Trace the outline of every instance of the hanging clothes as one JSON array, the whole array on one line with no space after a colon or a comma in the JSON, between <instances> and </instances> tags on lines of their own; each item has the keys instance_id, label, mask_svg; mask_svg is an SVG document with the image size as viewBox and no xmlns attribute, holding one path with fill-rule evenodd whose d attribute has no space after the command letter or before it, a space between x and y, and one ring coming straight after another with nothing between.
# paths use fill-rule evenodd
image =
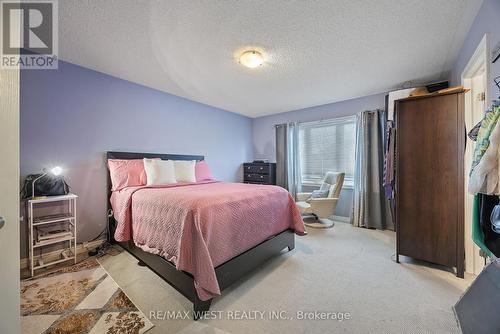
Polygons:
<instances>
[{"instance_id":1,"label":"hanging clothes","mask_svg":"<svg viewBox=\"0 0 500 334\"><path fill-rule=\"evenodd\" d=\"M479 133L483 120L482 120L479 122L469 131L468 136L472 141L476 141ZM494 112L495 107L500 106L500 100L493 100L492 106L490 109L486 110L485 115L491 112Z\"/></svg>"},{"instance_id":2,"label":"hanging clothes","mask_svg":"<svg viewBox=\"0 0 500 334\"><path fill-rule=\"evenodd\" d=\"M476 141L477 139L478 133L480 128L482 124L482 120L478 123L469 131L468 136L472 141Z\"/></svg>"},{"instance_id":3,"label":"hanging clothes","mask_svg":"<svg viewBox=\"0 0 500 334\"><path fill-rule=\"evenodd\" d=\"M384 182L385 194L388 199L394 199L394 187L395 165L395 129L393 121L389 120L386 125L386 148L384 164Z\"/></svg>"},{"instance_id":4,"label":"hanging clothes","mask_svg":"<svg viewBox=\"0 0 500 334\"><path fill-rule=\"evenodd\" d=\"M470 173L468 188L469 192L475 194L473 205L472 239L489 258L493 256L500 257L500 234L496 232L492 227L491 215L495 206L499 205L500 185L500 107L499 103L494 102L491 108L487 110L482 121L475 126L469 133L469 138L476 141Z\"/></svg>"},{"instance_id":5,"label":"hanging clothes","mask_svg":"<svg viewBox=\"0 0 500 334\"><path fill-rule=\"evenodd\" d=\"M486 194L500 194L499 174L500 170L500 157L499 153L500 147L500 123L498 122L500 115L500 106L494 106L491 110L486 113L477 134L477 138L473 156L468 187L469 192L473 194L479 193Z\"/></svg>"},{"instance_id":6,"label":"hanging clothes","mask_svg":"<svg viewBox=\"0 0 500 334\"><path fill-rule=\"evenodd\" d=\"M500 257L500 234L496 233L492 228L491 221L491 214L495 206L497 206L500 202L498 196L481 194L477 194L474 199L473 206L473 215L472 236L473 240L490 258L493 253L496 257Z\"/></svg>"},{"instance_id":7,"label":"hanging clothes","mask_svg":"<svg viewBox=\"0 0 500 334\"><path fill-rule=\"evenodd\" d=\"M492 253L490 249L486 246L484 233L481 227L482 223L484 226L484 219L487 215L487 211L483 205L485 202L482 196L489 196L487 195L478 194L474 196L473 203L473 211L472 215L473 219L472 224L472 239L477 246L489 257L491 257Z\"/></svg>"}]
</instances>

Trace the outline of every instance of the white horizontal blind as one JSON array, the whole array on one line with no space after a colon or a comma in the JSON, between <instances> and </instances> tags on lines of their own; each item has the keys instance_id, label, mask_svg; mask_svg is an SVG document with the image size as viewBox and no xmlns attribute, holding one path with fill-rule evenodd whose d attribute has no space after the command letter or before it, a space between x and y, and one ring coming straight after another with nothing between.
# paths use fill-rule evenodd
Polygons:
<instances>
[{"instance_id":1,"label":"white horizontal blind","mask_svg":"<svg viewBox=\"0 0 500 334\"><path fill-rule=\"evenodd\" d=\"M299 154L302 183L311 183L316 184L322 181L326 172L330 171L346 173L346 181L352 181L354 173L356 130L356 117L352 116L317 122L300 123L299 128Z\"/></svg>"}]
</instances>

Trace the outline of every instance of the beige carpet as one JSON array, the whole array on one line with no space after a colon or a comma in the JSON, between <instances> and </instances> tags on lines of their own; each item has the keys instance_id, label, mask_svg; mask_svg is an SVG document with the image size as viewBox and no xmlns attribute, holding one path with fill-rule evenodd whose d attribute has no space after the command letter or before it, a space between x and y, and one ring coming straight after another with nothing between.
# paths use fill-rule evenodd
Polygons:
<instances>
[{"instance_id":1,"label":"beige carpet","mask_svg":"<svg viewBox=\"0 0 500 334\"><path fill-rule=\"evenodd\" d=\"M28 279L21 282L21 327L22 333L31 334L48 333L87 333L94 334L107 333L112 334L117 333L140 334L144 333L153 326L147 318L130 300L114 281L99 264L95 257L72 266L63 268L32 279Z\"/></svg>"},{"instance_id":2,"label":"beige carpet","mask_svg":"<svg viewBox=\"0 0 500 334\"><path fill-rule=\"evenodd\" d=\"M103 258L101 263L136 305L150 318L155 327L147 333L385 333L459 333L452 310L452 306L470 283L470 278L465 280L456 278L453 273L404 258L405 263L397 264L393 260L395 238L393 232L384 232L354 228L347 224L336 222L334 229L320 230L309 229L309 236L297 237L295 250L269 261L257 271L223 292L223 296L214 300L211 310L221 319L193 321L189 319L169 320L168 311L178 311L177 316L192 309L192 305L171 287L147 268L137 266L137 261L126 252ZM331 314L350 314L350 320L298 320L297 313L321 311ZM249 315L254 311L265 311L263 319L255 320L248 319L236 320L238 311ZM294 320L270 320L268 311L285 314Z\"/></svg>"}]
</instances>

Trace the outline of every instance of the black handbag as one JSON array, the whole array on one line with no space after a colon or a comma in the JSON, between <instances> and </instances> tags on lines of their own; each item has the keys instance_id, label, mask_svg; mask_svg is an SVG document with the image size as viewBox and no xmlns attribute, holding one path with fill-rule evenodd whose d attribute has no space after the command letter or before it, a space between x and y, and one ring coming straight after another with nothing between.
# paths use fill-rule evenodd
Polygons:
<instances>
[{"instance_id":1,"label":"black handbag","mask_svg":"<svg viewBox=\"0 0 500 334\"><path fill-rule=\"evenodd\" d=\"M21 198L26 199L32 197L33 191L32 187L33 185L33 181L36 180L34 187L34 196L50 196L65 195L69 193L69 187L65 181L62 175L57 176L47 173L46 175L40 174L31 174L26 177L21 193ZM35 179L40 178L37 180Z\"/></svg>"}]
</instances>

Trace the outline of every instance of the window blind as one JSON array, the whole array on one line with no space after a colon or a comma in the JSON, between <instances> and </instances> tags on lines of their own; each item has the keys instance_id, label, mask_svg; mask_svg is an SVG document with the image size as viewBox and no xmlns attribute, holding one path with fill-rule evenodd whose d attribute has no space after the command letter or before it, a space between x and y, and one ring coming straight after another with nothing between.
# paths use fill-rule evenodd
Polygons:
<instances>
[{"instance_id":1,"label":"window blind","mask_svg":"<svg viewBox=\"0 0 500 334\"><path fill-rule=\"evenodd\" d=\"M327 171L346 172L345 180L348 181L353 181L355 158L356 124L356 116L351 116L324 121L314 122L300 123L299 128L299 154L302 183L318 184L322 181Z\"/></svg>"}]
</instances>

